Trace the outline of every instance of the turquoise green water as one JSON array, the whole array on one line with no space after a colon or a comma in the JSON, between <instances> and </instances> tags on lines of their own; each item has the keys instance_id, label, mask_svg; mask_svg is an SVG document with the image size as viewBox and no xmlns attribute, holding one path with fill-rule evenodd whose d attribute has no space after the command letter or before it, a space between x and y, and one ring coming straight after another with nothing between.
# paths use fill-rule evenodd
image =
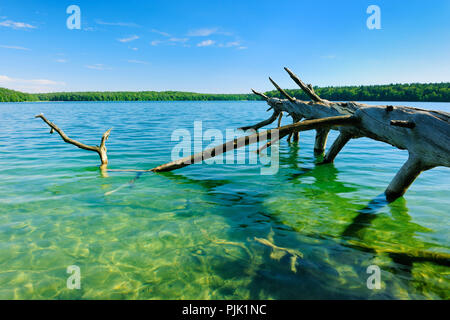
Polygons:
<instances>
[{"instance_id":1,"label":"turquoise green water","mask_svg":"<svg viewBox=\"0 0 450 320\"><path fill-rule=\"evenodd\" d=\"M351 140L332 165L316 166L313 154L313 132L302 133L299 145L288 145L284 140L280 146L280 171L275 175L260 175L261 165L196 165L166 174L143 174L131 185L126 184L137 175L130 172L109 172L108 176L102 176L98 168L98 156L62 142L58 134L48 135L49 128L33 115L42 112L72 137L89 144L98 144L102 133L110 127L114 127L107 145L111 168L150 168L168 161L175 143L170 140L173 129L184 128L192 131L194 121L203 120L203 128L235 128L267 118L266 105L261 102L126 102L122 103L40 103L0 104L0 299L357 299L448 299L450 295L449 241L450 173L449 168L437 168L422 174L403 198L388 205L377 200L408 154L382 143L367 139ZM369 290L366 285L368 265L380 266L382 286L380 290ZM72 290L66 288L67 268L75 264L81 269L81 288ZM406 103L412 106L450 111L450 104ZM296 261L285 251L273 248L254 238L265 239L276 246L299 252ZM124 185L121 189L109 195L104 194ZM423 257L435 253L431 259Z\"/></svg>"}]
</instances>

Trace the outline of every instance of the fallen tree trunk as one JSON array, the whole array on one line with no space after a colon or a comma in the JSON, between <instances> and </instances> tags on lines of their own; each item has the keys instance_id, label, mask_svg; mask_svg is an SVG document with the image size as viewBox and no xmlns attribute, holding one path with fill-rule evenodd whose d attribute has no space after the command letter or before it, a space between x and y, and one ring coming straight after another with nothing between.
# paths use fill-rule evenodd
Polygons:
<instances>
[{"instance_id":1,"label":"fallen tree trunk","mask_svg":"<svg viewBox=\"0 0 450 320\"><path fill-rule=\"evenodd\" d=\"M365 137L384 142L403 150L408 150L409 158L393 179L385 191L386 199L390 201L402 196L422 171L439 166L450 167L450 114L446 112L427 110L403 106L375 106L354 102L333 102L320 98L314 91L313 86L305 84L293 73L289 69L285 68L290 76L311 99L311 101L304 101L291 97L270 78L269 79L285 99L271 98L252 89L253 92L263 98L270 107L267 111L274 109L272 115L267 119L254 125L244 126L241 130L257 130L279 119L277 128L241 137L193 155L146 170L115 170L113 171L158 172L171 171L185 167L250 144L265 140L271 140L258 151L267 147L273 142L288 136L289 141L294 135L294 141L298 139L298 131L317 130L314 149L315 155L322 155L325 151L327 139L330 130L338 130L340 134L325 155L322 163L331 163L346 144L352 139ZM64 132L48 120L42 114L37 116L51 127L51 133L56 130L64 141L86 150L98 152L101 160L101 168L105 169L108 162L105 144L111 129L105 132L102 138L100 146L88 146L66 136ZM281 116L284 112L293 118L293 124L280 127Z\"/></svg>"},{"instance_id":2,"label":"fallen tree trunk","mask_svg":"<svg viewBox=\"0 0 450 320\"><path fill-rule=\"evenodd\" d=\"M305 131L320 128L335 126L347 126L355 124L358 120L358 119L350 115L345 115L320 119L316 119L300 122L274 129L269 130L238 138L215 147L205 150L202 152L176 160L152 169L150 171L157 172L172 171L213 157L238 148L246 146L252 143L269 139L278 139L278 137L283 137L287 135L291 132Z\"/></svg>"},{"instance_id":3,"label":"fallen tree trunk","mask_svg":"<svg viewBox=\"0 0 450 320\"><path fill-rule=\"evenodd\" d=\"M252 89L254 93L262 97L274 111L271 117L255 125L242 127L241 129L258 129L275 121L284 112L291 116L294 122L305 120L288 126L280 127L277 140L287 135L289 140L292 135L302 131L314 129L317 131L314 149L316 155L324 154L328 135L330 128L341 132L325 156L323 163L333 162L335 158L345 145L352 139L365 137L384 142L403 150L408 150L409 158L392 180L385 192L388 201L392 201L404 194L409 187L421 172L439 166L450 167L450 114L446 112L427 110L403 106L375 106L354 102L333 102L320 98L314 91L313 86L304 84L293 72L285 68L290 76L311 99L311 101L301 101L290 96L270 78L269 79L285 99L271 98ZM217 150L205 150L204 152L151 169L153 172L174 170L202 160L205 153L212 156L222 153ZM232 141L216 148L228 151L238 148L238 144ZM310 122L315 119L325 120L322 122ZM266 148L270 143L259 150Z\"/></svg>"}]
</instances>

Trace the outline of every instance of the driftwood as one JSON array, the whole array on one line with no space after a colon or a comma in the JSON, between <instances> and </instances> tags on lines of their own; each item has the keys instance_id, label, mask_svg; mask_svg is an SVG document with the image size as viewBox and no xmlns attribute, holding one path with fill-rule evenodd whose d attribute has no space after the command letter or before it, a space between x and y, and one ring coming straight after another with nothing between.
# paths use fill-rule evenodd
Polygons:
<instances>
[{"instance_id":1,"label":"driftwood","mask_svg":"<svg viewBox=\"0 0 450 320\"><path fill-rule=\"evenodd\" d=\"M403 195L420 173L438 166L450 167L450 114L445 112L428 110L403 106L375 106L354 102L333 102L320 98L314 91L313 86L304 84L293 72L285 68L290 76L311 99L311 101L302 101L290 96L270 78L269 79L285 99L271 98L252 89L253 92L263 98L273 110L271 117L261 122L251 126L242 127L243 130L252 129L256 130L274 122L284 112L292 117L294 124L285 126L237 139L248 139L256 143L262 137L269 137L275 134L274 129L279 131L276 139L280 139L287 135L289 139L300 131L316 129L316 135L314 151L317 156L324 153L330 128L341 132L326 154L322 163L331 163L349 140L357 138L365 137L384 142L403 150L408 150L409 158L395 176L385 191L386 199L392 201ZM171 171L248 144L236 143L236 139L222 145L182 159L165 164L151 170L155 172L162 171Z\"/></svg>"},{"instance_id":2,"label":"driftwood","mask_svg":"<svg viewBox=\"0 0 450 320\"><path fill-rule=\"evenodd\" d=\"M338 125L341 126L346 126L354 124L357 120L354 116L348 115L318 119L314 119L300 122L274 129L272 129L258 133L241 137L212 148L208 149L196 154L179 159L149 170L156 172L172 171L213 157L226 152L260 141L270 139L274 136L279 137L287 136L291 132L305 131L320 128L324 128Z\"/></svg>"},{"instance_id":3,"label":"driftwood","mask_svg":"<svg viewBox=\"0 0 450 320\"><path fill-rule=\"evenodd\" d=\"M64 142L77 146L77 147L85 150L97 152L100 158L101 162L101 168L106 168L108 161L106 143L109 137L110 133L112 129L107 130L102 136L100 146L92 146L84 144L78 141L74 140L70 138L57 126L53 123L48 120L43 114L35 115L35 118L41 118L51 129L49 134L53 134L55 130L59 134Z\"/></svg>"},{"instance_id":4,"label":"driftwood","mask_svg":"<svg viewBox=\"0 0 450 320\"><path fill-rule=\"evenodd\" d=\"M352 139L365 137L384 142L403 150L408 150L409 158L395 176L385 191L386 198L389 202L403 195L421 172L439 166L450 167L450 114L446 112L427 110L403 106L375 106L354 102L333 102L320 98L314 91L313 87L304 83L293 73L289 69L285 68L292 79L310 97L311 101L304 101L291 97L270 78L269 79L285 99L271 98L262 93L252 90L257 95L264 99L270 107L267 111L273 110L272 114L268 119L253 125L239 128L243 130L252 130L254 133L227 142L199 153L146 170L110 170L114 171L155 172L172 171L214 157L218 155L259 141L270 140L267 144L260 148L258 152L268 147L272 143L287 136L289 141L294 136L294 141L298 141L298 132L309 130L316 130L314 153L318 155L323 155L325 151L329 130L338 130L340 133L324 157L322 163L329 163L333 161L345 145ZM42 115L36 115L51 127L50 133L57 131L64 141L86 150L98 152L101 160L101 168L105 170L108 162L105 143L109 136L111 129L105 132L102 137L100 146L89 146L69 138L65 133ZM282 113L286 113L293 118L293 124L280 127ZM272 123L278 119L278 128L260 132L254 131Z\"/></svg>"}]
</instances>

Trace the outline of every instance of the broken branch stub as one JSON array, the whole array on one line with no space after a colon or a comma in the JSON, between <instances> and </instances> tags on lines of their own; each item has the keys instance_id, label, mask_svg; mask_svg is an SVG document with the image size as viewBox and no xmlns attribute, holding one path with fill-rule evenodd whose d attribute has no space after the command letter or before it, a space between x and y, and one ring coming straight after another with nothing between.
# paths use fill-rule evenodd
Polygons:
<instances>
[{"instance_id":1,"label":"broken branch stub","mask_svg":"<svg viewBox=\"0 0 450 320\"><path fill-rule=\"evenodd\" d=\"M101 162L101 167L106 168L108 161L106 143L109 137L112 128L106 131L102 136L100 146L93 146L87 145L75 140L70 138L56 125L47 119L43 114L35 115L35 118L41 118L51 129L50 133L53 133L55 131L60 135L64 142L74 145L77 147L85 150L97 152L100 158Z\"/></svg>"}]
</instances>

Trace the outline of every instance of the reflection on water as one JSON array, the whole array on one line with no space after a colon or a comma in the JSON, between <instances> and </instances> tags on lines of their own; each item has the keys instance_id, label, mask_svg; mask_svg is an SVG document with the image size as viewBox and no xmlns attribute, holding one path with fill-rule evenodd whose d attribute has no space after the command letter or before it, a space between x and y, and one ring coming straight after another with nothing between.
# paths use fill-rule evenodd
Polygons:
<instances>
[{"instance_id":1,"label":"reflection on water","mask_svg":"<svg viewBox=\"0 0 450 320\"><path fill-rule=\"evenodd\" d=\"M192 129L194 121L204 119L203 128L238 128L244 119L258 120L265 117L265 104L258 102L138 102L134 103L38 103L0 104L0 298L56 299L291 299L416 298L449 299L449 270L448 207L449 171L445 167L423 173L404 197L388 204L380 194L406 158L405 153L384 144L365 139L351 141L333 164L319 165L313 154L313 132L301 133L299 144L282 142L280 146L280 170L276 176L260 176L260 166L242 165L194 165L178 171L166 173L99 172L96 156L63 143L31 116L42 112L70 135L86 143L95 143L106 127L115 126L108 147L111 168L148 169L169 160L171 149L176 143L170 141L171 130L178 128ZM370 290L366 287L367 267L374 264L382 269L382 290ZM66 289L66 268L70 265L79 265L82 277L80 290ZM449 110L449 104L430 105L430 108ZM409 103L420 108L428 105Z\"/></svg>"}]
</instances>

